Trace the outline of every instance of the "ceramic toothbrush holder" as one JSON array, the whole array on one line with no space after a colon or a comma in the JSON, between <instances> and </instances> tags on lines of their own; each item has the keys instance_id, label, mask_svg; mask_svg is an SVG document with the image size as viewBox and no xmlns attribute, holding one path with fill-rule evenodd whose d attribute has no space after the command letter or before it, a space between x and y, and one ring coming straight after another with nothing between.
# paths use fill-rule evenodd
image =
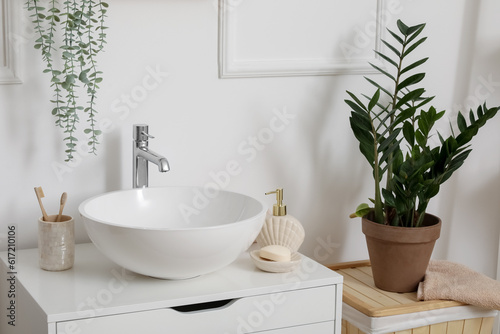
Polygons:
<instances>
[{"instance_id":1,"label":"ceramic toothbrush holder","mask_svg":"<svg viewBox=\"0 0 500 334\"><path fill-rule=\"evenodd\" d=\"M39 260L39 264L42 269L49 271L62 271L72 268L74 261L75 248L74 227L74 220L72 216L62 215L60 222L55 222L57 215L48 215L48 221L43 220L43 217L39 218L38 223L38 238Z\"/></svg>"}]
</instances>

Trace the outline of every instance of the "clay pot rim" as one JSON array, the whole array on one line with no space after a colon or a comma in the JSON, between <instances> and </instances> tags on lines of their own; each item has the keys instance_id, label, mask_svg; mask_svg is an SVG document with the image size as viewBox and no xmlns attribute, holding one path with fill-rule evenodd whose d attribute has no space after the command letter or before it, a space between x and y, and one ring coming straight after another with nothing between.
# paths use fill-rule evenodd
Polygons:
<instances>
[{"instance_id":1,"label":"clay pot rim","mask_svg":"<svg viewBox=\"0 0 500 334\"><path fill-rule=\"evenodd\" d=\"M387 225L374 222L367 218L367 216L362 217L362 232L368 237L376 239L383 240L395 243L422 243L436 241L440 236L440 232L442 223L440 218L431 214L425 213L426 217L432 221L437 222L431 225L416 227L407 227Z\"/></svg>"}]
</instances>

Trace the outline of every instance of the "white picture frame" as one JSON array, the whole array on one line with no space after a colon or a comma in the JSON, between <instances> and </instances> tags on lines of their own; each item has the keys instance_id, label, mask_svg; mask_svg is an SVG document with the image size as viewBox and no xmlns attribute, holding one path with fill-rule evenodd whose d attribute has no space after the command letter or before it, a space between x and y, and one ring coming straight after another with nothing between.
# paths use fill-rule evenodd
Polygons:
<instances>
[{"instance_id":1,"label":"white picture frame","mask_svg":"<svg viewBox=\"0 0 500 334\"><path fill-rule=\"evenodd\" d=\"M22 82L19 76L19 51L16 47L14 42L16 37L15 24L20 20L14 16L16 16L18 12L16 9L20 2L16 0L0 0L0 84L20 84Z\"/></svg>"},{"instance_id":2,"label":"white picture frame","mask_svg":"<svg viewBox=\"0 0 500 334\"><path fill-rule=\"evenodd\" d=\"M374 31L375 36L371 36L373 41L369 55L353 59L348 59L344 57L326 57L322 55L303 57L291 54L277 59L270 57L254 57L245 55L241 56L241 46L246 44L244 37L239 36L237 32L246 21L247 25L250 20L240 20L240 16L245 15L246 6L244 2L249 0L219 0L219 77L227 78L285 76L324 75L359 74L377 73L368 63L374 63L379 66L383 66L374 50L380 51L382 46L381 39L385 33L384 16L387 12L384 0L376 0L374 14L370 22L367 22ZM242 27L248 31L253 27ZM267 0L276 2L285 0ZM347 52L350 46L346 44ZM314 25L314 21L307 24ZM307 5L308 1L302 0Z\"/></svg>"}]
</instances>

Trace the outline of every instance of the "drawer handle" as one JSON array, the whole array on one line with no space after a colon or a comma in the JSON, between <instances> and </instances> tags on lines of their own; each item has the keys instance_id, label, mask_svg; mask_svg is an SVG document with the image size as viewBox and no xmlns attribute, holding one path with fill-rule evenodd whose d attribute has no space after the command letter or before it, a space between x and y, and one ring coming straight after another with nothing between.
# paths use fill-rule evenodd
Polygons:
<instances>
[{"instance_id":1,"label":"drawer handle","mask_svg":"<svg viewBox=\"0 0 500 334\"><path fill-rule=\"evenodd\" d=\"M175 310L179 312L186 313L203 311L207 311L225 308L237 300L238 299L227 299L225 300L213 301L209 302L199 303L174 307L171 308Z\"/></svg>"}]
</instances>

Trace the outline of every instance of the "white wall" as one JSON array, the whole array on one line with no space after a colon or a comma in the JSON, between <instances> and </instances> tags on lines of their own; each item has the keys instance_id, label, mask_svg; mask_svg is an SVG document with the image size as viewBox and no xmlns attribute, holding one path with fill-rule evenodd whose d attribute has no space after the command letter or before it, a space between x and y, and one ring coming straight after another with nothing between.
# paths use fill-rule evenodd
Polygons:
<instances>
[{"instance_id":1,"label":"white wall","mask_svg":"<svg viewBox=\"0 0 500 334\"><path fill-rule=\"evenodd\" d=\"M183 185L204 185L212 180L211 173L223 172L228 161L237 160L242 167L242 173L232 177L226 188L257 197L272 205L273 197L264 197L264 192L283 186L289 212L303 222L307 235L301 252L326 264L368 258L359 220L351 220L347 217L357 205L371 196L372 185L367 165L359 152L348 122L349 110L343 101L346 97L345 90L360 91L367 87L362 75L308 76L218 79L218 13L212 0L110 0L108 43L99 61L106 77L98 98L99 117L109 125L96 156L82 154L74 163L64 164L62 134L53 126L54 120L50 114L48 76L41 73L43 68L38 52L31 47L34 39L26 22L19 18L19 66L22 84L0 86L0 139L3 144L1 168L3 194L0 203L0 232L3 250L8 224L18 224L18 245L22 248L36 247L38 208L32 187L42 186L45 192L44 202L49 212L56 212L60 194L68 191L67 213L78 217L77 207L85 198L107 191L131 187L131 131L133 123L148 123L155 138L149 145L169 159L172 171L161 175L151 166L150 184L154 186ZM500 104L500 34L497 23L498 4L495 0L472 1L402 1L398 3L390 2L400 18L410 24L427 22L425 52L431 58L426 67L428 75L425 81L429 92L438 96L435 101L436 107L456 112L458 104L466 106L478 97L481 103L487 97L490 106ZM474 150L464 167L445 186L429 210L442 218L444 226L433 256L461 262L492 277L496 274L500 229L496 215L500 197L499 117L488 124L473 144ZM278 111L291 116L270 142L251 152L251 138L267 127ZM337 13L336 18L353 33L341 38L355 44L357 20ZM144 79L152 83L151 70L169 74L157 78L157 86L142 98L139 94ZM79 242L89 241L79 219L76 233ZM393 29L397 16L389 15L385 19ZM275 16L277 27L285 19L278 10ZM322 44L322 35L316 33L311 39ZM309 18L312 30L317 31L314 19ZM313 2L322 14L321 2ZM361 6L358 11L371 20ZM238 1L243 11L245 0ZM333 31L325 31L325 36L332 36ZM339 11L345 3L338 1Z\"/></svg>"}]
</instances>

